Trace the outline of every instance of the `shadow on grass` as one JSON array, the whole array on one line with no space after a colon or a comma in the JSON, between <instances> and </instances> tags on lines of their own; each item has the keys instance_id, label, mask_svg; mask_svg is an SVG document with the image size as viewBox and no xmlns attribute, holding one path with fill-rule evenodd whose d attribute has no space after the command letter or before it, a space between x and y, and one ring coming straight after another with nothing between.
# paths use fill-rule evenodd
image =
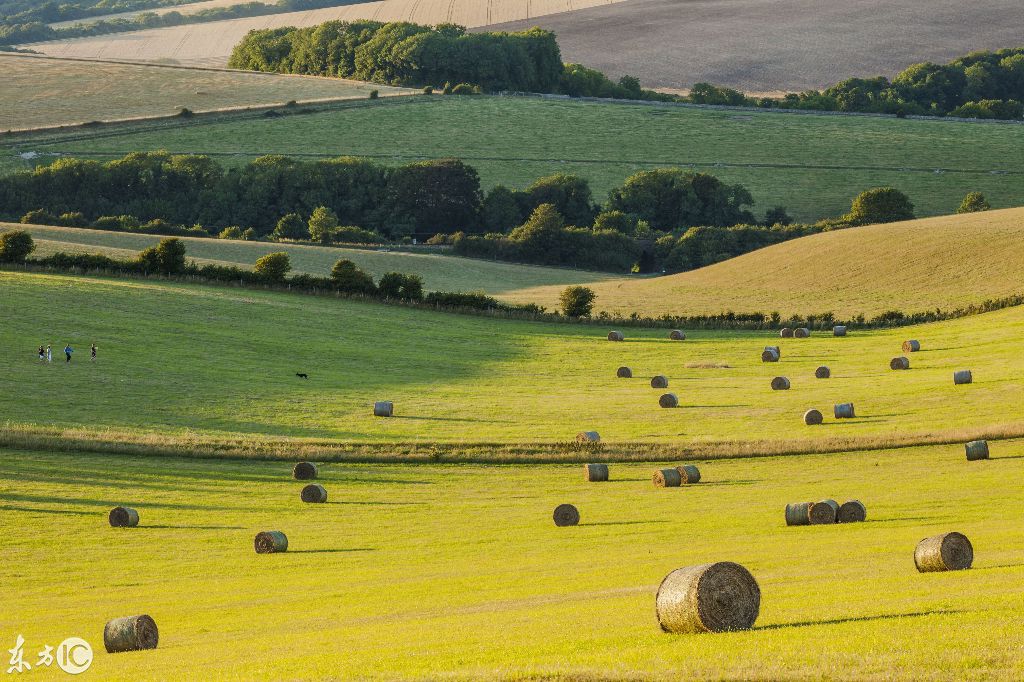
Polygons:
<instances>
[{"instance_id":1,"label":"shadow on grass","mask_svg":"<svg viewBox=\"0 0 1024 682\"><path fill-rule=\"evenodd\" d=\"M332 505L357 505L380 506L404 506L425 505L425 502L392 502L370 501L328 501L323 504Z\"/></svg>"},{"instance_id":2,"label":"shadow on grass","mask_svg":"<svg viewBox=\"0 0 1024 682\"><path fill-rule=\"evenodd\" d=\"M1024 455L1009 455L1007 456L991 457L988 459L995 460L1005 460L1020 459L1024 459Z\"/></svg>"},{"instance_id":3,"label":"shadow on grass","mask_svg":"<svg viewBox=\"0 0 1024 682\"><path fill-rule=\"evenodd\" d=\"M140 529L172 529L195 530L242 530L246 527L238 526L210 525L155 525L145 524L136 527Z\"/></svg>"},{"instance_id":4,"label":"shadow on grass","mask_svg":"<svg viewBox=\"0 0 1024 682\"><path fill-rule=\"evenodd\" d=\"M0 505L0 511L35 513L66 515L89 516L95 516L94 512L40 508L23 507L11 505Z\"/></svg>"},{"instance_id":5,"label":"shadow on grass","mask_svg":"<svg viewBox=\"0 0 1024 682\"><path fill-rule=\"evenodd\" d=\"M157 508L210 511L221 511L230 507L161 502L147 502L134 505L144 509ZM93 506L112 508L124 504L124 500L115 502L107 500L84 498L70 498L60 497L59 501L70 505ZM50 496L42 496L17 493L7 493L4 497L13 501L51 503L57 500Z\"/></svg>"},{"instance_id":6,"label":"shadow on grass","mask_svg":"<svg viewBox=\"0 0 1024 682\"><path fill-rule=\"evenodd\" d=\"M1015 568L1024 567L1024 563L1016 563L1014 564L1006 564L990 566L978 567L972 567L971 570L974 571L1001 569Z\"/></svg>"},{"instance_id":7,"label":"shadow on grass","mask_svg":"<svg viewBox=\"0 0 1024 682\"><path fill-rule=\"evenodd\" d=\"M806 621L760 626L754 626L753 630L769 630L843 624L850 623L892 620L898 620L904 618L912 618L936 615L945 615L963 613L963 610L937 610L933 611L910 612L906 613L868 616L812 621Z\"/></svg>"},{"instance_id":8,"label":"shadow on grass","mask_svg":"<svg viewBox=\"0 0 1024 682\"><path fill-rule=\"evenodd\" d=\"M753 485L762 482L758 480L753 480L739 479L737 480L711 481L705 482L702 481L695 484L685 484L681 487L687 487L694 486L698 488L721 486Z\"/></svg>"},{"instance_id":9,"label":"shadow on grass","mask_svg":"<svg viewBox=\"0 0 1024 682\"><path fill-rule=\"evenodd\" d=\"M469 418L447 417L413 416L409 415L397 415L390 418L396 420L415 420L432 421L455 422L488 423L502 423L507 424L516 423L512 420L503 420L489 419Z\"/></svg>"},{"instance_id":10,"label":"shadow on grass","mask_svg":"<svg viewBox=\"0 0 1024 682\"><path fill-rule=\"evenodd\" d=\"M612 526L635 525L660 524L670 523L668 520L652 520L648 521L615 521L603 522L581 523L580 526Z\"/></svg>"},{"instance_id":11,"label":"shadow on grass","mask_svg":"<svg viewBox=\"0 0 1024 682\"><path fill-rule=\"evenodd\" d=\"M295 550L289 550L287 554L312 553L341 553L364 552L378 551L376 548L335 548L333 549L317 549Z\"/></svg>"},{"instance_id":12,"label":"shadow on grass","mask_svg":"<svg viewBox=\"0 0 1024 682\"><path fill-rule=\"evenodd\" d=\"M880 519L868 519L860 523L888 523L906 521L931 521L949 518L945 516L919 516L917 517L904 517Z\"/></svg>"}]
</instances>

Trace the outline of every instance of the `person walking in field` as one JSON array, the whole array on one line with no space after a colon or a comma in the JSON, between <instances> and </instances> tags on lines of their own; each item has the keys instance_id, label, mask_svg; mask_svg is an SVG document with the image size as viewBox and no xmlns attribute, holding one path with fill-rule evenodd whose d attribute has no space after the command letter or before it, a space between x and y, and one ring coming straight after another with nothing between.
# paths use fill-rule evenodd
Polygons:
<instances>
[{"instance_id":1,"label":"person walking in field","mask_svg":"<svg viewBox=\"0 0 1024 682\"><path fill-rule=\"evenodd\" d=\"M45 350L43 345L38 346L38 358L41 363L45 363Z\"/></svg>"},{"instance_id":2,"label":"person walking in field","mask_svg":"<svg viewBox=\"0 0 1024 682\"><path fill-rule=\"evenodd\" d=\"M64 352L66 356L66 363L70 363L72 358L73 349L71 347L69 343L65 348Z\"/></svg>"},{"instance_id":3,"label":"person walking in field","mask_svg":"<svg viewBox=\"0 0 1024 682\"><path fill-rule=\"evenodd\" d=\"M91 346L91 361L95 362L97 355L97 347L94 342Z\"/></svg>"},{"instance_id":4,"label":"person walking in field","mask_svg":"<svg viewBox=\"0 0 1024 682\"><path fill-rule=\"evenodd\" d=\"M51 364L52 360L52 346L48 344L46 347L46 362Z\"/></svg>"}]
</instances>

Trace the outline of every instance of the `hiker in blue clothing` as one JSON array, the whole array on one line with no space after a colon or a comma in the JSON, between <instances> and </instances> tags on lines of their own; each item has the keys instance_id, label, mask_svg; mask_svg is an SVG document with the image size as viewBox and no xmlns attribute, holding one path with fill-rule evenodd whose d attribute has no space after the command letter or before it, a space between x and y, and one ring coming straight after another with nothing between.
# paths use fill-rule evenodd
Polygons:
<instances>
[{"instance_id":1,"label":"hiker in blue clothing","mask_svg":"<svg viewBox=\"0 0 1024 682\"><path fill-rule=\"evenodd\" d=\"M66 362L70 364L71 360L73 351L69 343L65 348L64 350L66 357Z\"/></svg>"}]
</instances>

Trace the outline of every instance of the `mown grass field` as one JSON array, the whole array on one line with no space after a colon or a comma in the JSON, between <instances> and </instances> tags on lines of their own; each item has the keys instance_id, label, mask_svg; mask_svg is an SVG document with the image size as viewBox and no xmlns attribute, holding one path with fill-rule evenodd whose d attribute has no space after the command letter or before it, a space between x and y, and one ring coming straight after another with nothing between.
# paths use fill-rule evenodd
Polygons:
<instances>
[{"instance_id":1,"label":"mown grass field","mask_svg":"<svg viewBox=\"0 0 1024 682\"><path fill-rule=\"evenodd\" d=\"M1017 510L1024 501L1024 441L1000 442L990 461L966 463L961 448L951 446L783 458L699 461L703 482L683 489L655 489L649 480L655 464L612 464L610 483L585 484L579 465L505 466L437 465L332 465L321 468L328 504L303 505L287 464L5 450L0 457L0 526L5 538L0 636L11 645L20 633L31 664L38 650L72 636L84 637L96 652L88 679L735 679L1016 680L1024 676L1024 637L1019 626L1024 549ZM739 561L755 575L763 597L754 630L716 635L668 635L658 629L653 600L659 581L674 568L719 560ZM963 572L918 574L912 552L920 538L952 530L967 534L975 548L974 568ZM864 501L869 521L859 524L787 528L782 520L785 503L827 497ZM141 613L153 616L161 632L157 650L109 655L102 650L102 625L111 618ZM256 531L282 529L290 539L288 554L255 555L251 544ZM114 530L106 524L109 508L124 504L140 510L140 527ZM557 529L550 520L553 507L566 501L581 509L581 526Z\"/></svg>"},{"instance_id":2,"label":"mown grass field","mask_svg":"<svg viewBox=\"0 0 1024 682\"><path fill-rule=\"evenodd\" d=\"M665 330L628 330L626 343L608 343L603 327L520 322L454 315L305 295L138 280L4 273L0 274L3 360L0 375L0 411L7 425L4 443L29 443L56 433L72 443L146 442L145 447L290 456L303 452L335 457L467 457L497 461L519 452L540 460L587 457L562 446L584 430L599 430L610 451L651 459L682 451L718 456L832 450L1024 435L1019 340L1024 329L1024 307L916 328L854 333L846 338L779 339L769 333L691 331L687 342L669 342ZM890 371L889 362L907 337L921 340L923 351L911 355L911 371ZM681 408L661 410L648 378L665 373ZM375 400L394 400L396 418L373 418L371 408ZM812 407L830 416L822 427L805 427L801 415ZM782 345L782 362L762 364L759 354L765 344ZM857 419L832 420L832 405L853 401ZM39 365L35 351L40 344L53 344L57 362ZM974 371L974 384L954 387L951 373L964 368ZM777 374L792 379L791 391L771 391L768 383ZM631 366L636 379L615 379L619 365ZM814 379L816 366L831 366L832 379ZM77 352L67 365L60 352L68 342ZM87 361L91 342L99 346L98 362Z\"/></svg>"},{"instance_id":3,"label":"mown grass field","mask_svg":"<svg viewBox=\"0 0 1024 682\"><path fill-rule=\"evenodd\" d=\"M800 221L845 214L853 197L867 188L892 184L910 195L920 216L952 213L968 191L982 191L995 208L1024 204L1020 148L1024 148L1024 126L805 114L789 114L496 97L418 97L401 104L258 120L183 123L175 127L99 130L65 137L26 138L0 146L0 170L32 167L41 161L18 159L17 153L82 155L107 160L133 151L166 149L174 152L211 154L227 165L241 164L263 154L281 154L307 158L345 155L368 156L389 164L447 156L459 157L478 169L485 189L499 183L522 188L543 175L559 172L574 173L588 179L599 202L633 172L658 166L689 166L751 189L758 213L781 203Z\"/></svg>"}]
</instances>

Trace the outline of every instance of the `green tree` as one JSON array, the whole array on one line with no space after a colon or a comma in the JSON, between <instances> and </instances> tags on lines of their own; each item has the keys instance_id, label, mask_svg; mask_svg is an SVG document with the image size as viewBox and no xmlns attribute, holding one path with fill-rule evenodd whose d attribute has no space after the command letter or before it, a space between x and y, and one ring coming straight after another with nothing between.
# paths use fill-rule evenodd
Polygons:
<instances>
[{"instance_id":1,"label":"green tree","mask_svg":"<svg viewBox=\"0 0 1024 682\"><path fill-rule=\"evenodd\" d=\"M594 230L614 230L623 234L630 235L634 234L637 226L637 220L621 211L615 210L600 212L595 219L593 226Z\"/></svg>"},{"instance_id":2,"label":"green tree","mask_svg":"<svg viewBox=\"0 0 1024 682\"><path fill-rule=\"evenodd\" d=\"M166 275L180 274L186 269L186 245L181 239L172 237L161 240L156 247L150 247L139 254L138 260L147 272L156 272Z\"/></svg>"},{"instance_id":3,"label":"green tree","mask_svg":"<svg viewBox=\"0 0 1024 682\"><path fill-rule=\"evenodd\" d=\"M482 200L479 177L476 170L457 159L440 159L409 164L395 169L388 180L383 209L388 218L383 225L391 230L390 237L416 234L426 238L440 232L452 232L462 229L472 230L479 225L480 211Z\"/></svg>"},{"instance_id":4,"label":"green tree","mask_svg":"<svg viewBox=\"0 0 1024 682\"><path fill-rule=\"evenodd\" d=\"M992 208L982 193L978 192L971 192L966 195L961 204L957 210L958 214L978 212L986 211Z\"/></svg>"},{"instance_id":5,"label":"green tree","mask_svg":"<svg viewBox=\"0 0 1024 682\"><path fill-rule=\"evenodd\" d=\"M487 232L507 232L522 222L523 217L516 197L517 193L502 185L497 185L488 192L482 204L482 218L484 226Z\"/></svg>"},{"instance_id":6,"label":"green tree","mask_svg":"<svg viewBox=\"0 0 1024 682\"><path fill-rule=\"evenodd\" d=\"M287 252L276 252L262 256L256 261L254 269L255 273L263 279L270 282L283 282L291 268L290 258Z\"/></svg>"},{"instance_id":7,"label":"green tree","mask_svg":"<svg viewBox=\"0 0 1024 682\"><path fill-rule=\"evenodd\" d=\"M338 217L332 210L323 206L319 206L313 211L308 222L308 230L311 239L326 244L332 243L333 231L339 226Z\"/></svg>"},{"instance_id":8,"label":"green tree","mask_svg":"<svg viewBox=\"0 0 1024 682\"><path fill-rule=\"evenodd\" d=\"M370 275L358 268L350 259L340 259L334 265L331 272L331 278L335 285L340 291L370 295L376 292L376 288Z\"/></svg>"},{"instance_id":9,"label":"green tree","mask_svg":"<svg viewBox=\"0 0 1024 682\"><path fill-rule=\"evenodd\" d=\"M779 225L786 226L792 224L793 220L788 214L784 206L776 206L766 211L764 220L762 221L762 225L769 226Z\"/></svg>"},{"instance_id":10,"label":"green tree","mask_svg":"<svg viewBox=\"0 0 1024 682\"><path fill-rule=\"evenodd\" d=\"M913 204L905 194L892 187L880 187L867 190L858 195L853 201L850 213L847 217L850 222L858 225L878 223L884 223L914 219Z\"/></svg>"},{"instance_id":11,"label":"green tree","mask_svg":"<svg viewBox=\"0 0 1024 682\"><path fill-rule=\"evenodd\" d=\"M0 235L0 262L13 263L23 263L35 249L34 241L30 233L24 230L7 231Z\"/></svg>"},{"instance_id":12,"label":"green tree","mask_svg":"<svg viewBox=\"0 0 1024 682\"><path fill-rule=\"evenodd\" d=\"M423 283L421 278L417 275L390 272L385 274L379 279L378 290L381 296L388 299L394 299L414 301L419 301L423 299Z\"/></svg>"},{"instance_id":13,"label":"green tree","mask_svg":"<svg viewBox=\"0 0 1024 682\"><path fill-rule=\"evenodd\" d=\"M540 178L530 185L524 192L526 203L524 214L542 204L552 204L569 225L586 226L591 224L594 218L594 210L591 190L587 181L577 176L560 173Z\"/></svg>"},{"instance_id":14,"label":"green tree","mask_svg":"<svg viewBox=\"0 0 1024 682\"><path fill-rule=\"evenodd\" d=\"M294 240L309 239L309 232L307 224L298 213L289 213L281 218L278 222L272 234L273 238L277 240L287 239Z\"/></svg>"},{"instance_id":15,"label":"green tree","mask_svg":"<svg viewBox=\"0 0 1024 682\"><path fill-rule=\"evenodd\" d=\"M596 296L595 292L590 288L582 286L571 286L566 288L561 292L560 299L560 307L563 314L568 317L585 317L591 314Z\"/></svg>"},{"instance_id":16,"label":"green tree","mask_svg":"<svg viewBox=\"0 0 1024 682\"><path fill-rule=\"evenodd\" d=\"M221 239L227 239L238 240L243 239L243 230L238 226L230 226L223 229L218 236Z\"/></svg>"},{"instance_id":17,"label":"green tree","mask_svg":"<svg viewBox=\"0 0 1024 682\"><path fill-rule=\"evenodd\" d=\"M754 203L750 193L740 185L726 185L712 175L691 172L678 168L660 168L636 173L626 179L623 185L610 193L607 210L618 210L648 222L652 228L662 231L697 225L726 226L754 222L753 215L744 207Z\"/></svg>"}]
</instances>

